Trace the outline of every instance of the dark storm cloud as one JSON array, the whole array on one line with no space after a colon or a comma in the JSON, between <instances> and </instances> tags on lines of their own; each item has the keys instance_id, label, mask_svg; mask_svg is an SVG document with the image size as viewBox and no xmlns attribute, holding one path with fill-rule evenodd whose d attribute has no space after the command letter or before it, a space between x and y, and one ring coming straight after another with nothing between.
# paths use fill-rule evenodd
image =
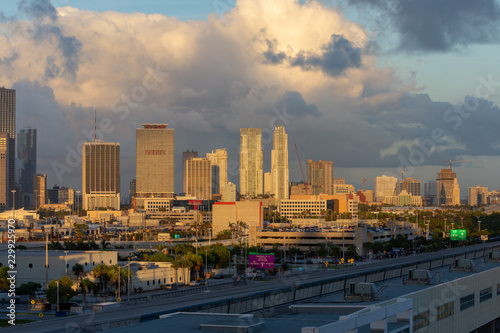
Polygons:
<instances>
[{"instance_id":1,"label":"dark storm cloud","mask_svg":"<svg viewBox=\"0 0 500 333\"><path fill-rule=\"evenodd\" d=\"M311 115L315 117L318 117L322 114L318 111L318 107L313 103L308 104L300 93L295 91L287 91L275 104L275 108L279 110L286 110L286 113L292 116L296 116Z\"/></svg>"},{"instance_id":2,"label":"dark storm cloud","mask_svg":"<svg viewBox=\"0 0 500 333\"><path fill-rule=\"evenodd\" d=\"M470 1L466 0L417 0L382 1L360 0L348 0L351 4L356 5L363 10L368 6L374 7L382 12L378 15L384 18L377 25L383 25L386 21L392 23L399 35L399 42L401 50L406 52L421 51L445 52L472 44L486 44L499 42L500 8L495 0Z\"/></svg>"},{"instance_id":3,"label":"dark storm cloud","mask_svg":"<svg viewBox=\"0 0 500 333\"><path fill-rule=\"evenodd\" d=\"M362 60L361 56L362 50L353 46L351 42L342 36L338 35L332 35L329 43L323 45L321 54L316 54L309 52L301 51L295 56L288 55L284 52L278 50L278 42L275 40L266 40L267 45L267 49L263 54L266 63L273 64L281 64L286 61L293 67L300 67L305 70L315 70L319 69L331 76L340 76L347 68L358 68L362 65Z\"/></svg>"},{"instance_id":4,"label":"dark storm cloud","mask_svg":"<svg viewBox=\"0 0 500 333\"><path fill-rule=\"evenodd\" d=\"M54 38L57 42L57 46L63 57L62 63L57 67L62 67L63 71L54 71L55 61L51 62L47 61L47 66L44 72L49 74L45 78L53 78L60 74L67 76L72 79L75 79L79 66L82 44L75 36L66 36L57 23L57 11L49 0L21 0L18 5L19 11L24 14L33 19L33 39L38 42Z\"/></svg>"}]
</instances>

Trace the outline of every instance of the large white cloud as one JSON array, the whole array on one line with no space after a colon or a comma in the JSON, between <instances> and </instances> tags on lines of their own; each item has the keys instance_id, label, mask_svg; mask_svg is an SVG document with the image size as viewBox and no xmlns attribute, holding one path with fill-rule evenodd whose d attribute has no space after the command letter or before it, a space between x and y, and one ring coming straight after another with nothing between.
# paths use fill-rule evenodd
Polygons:
<instances>
[{"instance_id":1,"label":"large white cloud","mask_svg":"<svg viewBox=\"0 0 500 333\"><path fill-rule=\"evenodd\" d=\"M419 98L408 94L416 91L411 82L404 82L389 68L376 67L377 56L371 53L371 42L362 26L346 19L340 10L315 1L301 2L290 0L239 0L235 8L222 17L212 16L206 21L183 21L161 15L129 14L114 12L99 13L68 7L59 8L56 16L41 13L30 21L8 20L0 23L0 44L5 46L0 49L0 82L6 86L16 86L19 91L18 125L22 125L34 116L28 106L36 105L43 94L49 92L51 103L39 103L38 117L53 119L39 122L39 133L63 133L65 138L47 148L41 141L39 157L47 153L44 149L59 152L50 154L60 164L67 165L68 150L77 151L79 143L93 131L93 111L95 107L104 124L98 128L108 140L122 143L122 187L134 176L135 128L146 122L166 122L176 129L176 150L196 149L203 153L215 148L228 147L231 161L237 162L238 136L240 127L263 127L268 134L273 126L285 123L291 143L298 142L304 158L333 159L337 165L380 166L398 163L397 155L404 147L393 142L407 142L428 135L428 130L449 106L428 101L418 104ZM64 174L63 181L79 187L79 172L77 166ZM39 169L57 181L52 164L47 161ZM399 123L408 124L416 121L423 123L421 130L410 131ZM72 127L72 131L60 132L60 126ZM263 149L270 150L271 143L266 141ZM54 108L61 112L58 116L53 115ZM484 104L485 109L491 109L491 105ZM231 180L237 182L237 174Z\"/></svg>"}]
</instances>

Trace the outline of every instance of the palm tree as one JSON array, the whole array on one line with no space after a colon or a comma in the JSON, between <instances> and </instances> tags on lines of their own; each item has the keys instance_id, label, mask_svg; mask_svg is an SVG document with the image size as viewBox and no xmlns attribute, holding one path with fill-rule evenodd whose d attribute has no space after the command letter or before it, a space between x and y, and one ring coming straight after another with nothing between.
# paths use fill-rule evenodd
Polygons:
<instances>
[{"instance_id":1,"label":"palm tree","mask_svg":"<svg viewBox=\"0 0 500 333\"><path fill-rule=\"evenodd\" d=\"M107 266L103 264L98 264L100 265L95 266L93 270L93 274L94 278L99 278L99 287L100 293L102 296L103 284L103 279L106 281L108 270L108 266Z\"/></svg>"},{"instance_id":2,"label":"palm tree","mask_svg":"<svg viewBox=\"0 0 500 333\"><path fill-rule=\"evenodd\" d=\"M83 309L85 309L86 296L87 292L91 292L96 287L95 283L91 281L87 278L82 278L80 284L81 290L82 288L83 300Z\"/></svg>"},{"instance_id":3,"label":"palm tree","mask_svg":"<svg viewBox=\"0 0 500 333\"><path fill-rule=\"evenodd\" d=\"M191 253L189 253L186 259L190 261L192 264L193 265L189 267L193 267L194 265L196 272L196 280L200 279L199 278L199 273L201 266L204 262L202 257L199 255Z\"/></svg>"},{"instance_id":4,"label":"palm tree","mask_svg":"<svg viewBox=\"0 0 500 333\"><path fill-rule=\"evenodd\" d=\"M180 268L180 263L176 260L174 260L171 265L171 268L175 269L175 282L177 285L178 279L178 268Z\"/></svg>"},{"instance_id":5,"label":"palm tree","mask_svg":"<svg viewBox=\"0 0 500 333\"><path fill-rule=\"evenodd\" d=\"M72 270L76 276L76 281L78 281L79 276L83 271L84 273L84 268L82 264L76 263L72 268Z\"/></svg>"}]
</instances>

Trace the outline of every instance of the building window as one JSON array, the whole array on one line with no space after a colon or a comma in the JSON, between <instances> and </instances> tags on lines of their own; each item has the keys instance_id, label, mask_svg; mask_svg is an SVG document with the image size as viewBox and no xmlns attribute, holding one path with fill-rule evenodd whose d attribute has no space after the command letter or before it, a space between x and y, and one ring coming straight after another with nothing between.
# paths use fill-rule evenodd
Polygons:
<instances>
[{"instance_id":1,"label":"building window","mask_svg":"<svg viewBox=\"0 0 500 333\"><path fill-rule=\"evenodd\" d=\"M30 270L33 266L33 264L31 262L29 265Z\"/></svg>"},{"instance_id":2,"label":"building window","mask_svg":"<svg viewBox=\"0 0 500 333\"><path fill-rule=\"evenodd\" d=\"M460 311L462 311L470 307L474 306L474 294L470 294L460 299Z\"/></svg>"},{"instance_id":3,"label":"building window","mask_svg":"<svg viewBox=\"0 0 500 333\"><path fill-rule=\"evenodd\" d=\"M498 284L497 285L497 295L500 295L500 283Z\"/></svg>"},{"instance_id":4,"label":"building window","mask_svg":"<svg viewBox=\"0 0 500 333\"><path fill-rule=\"evenodd\" d=\"M490 288L487 288L480 290L480 302L483 302L487 300L492 298L492 287L488 287Z\"/></svg>"},{"instance_id":5,"label":"building window","mask_svg":"<svg viewBox=\"0 0 500 333\"><path fill-rule=\"evenodd\" d=\"M413 330L417 330L421 328L429 325L429 311L425 311L413 316Z\"/></svg>"},{"instance_id":6,"label":"building window","mask_svg":"<svg viewBox=\"0 0 500 333\"><path fill-rule=\"evenodd\" d=\"M147 281L147 285L149 286L149 281Z\"/></svg>"},{"instance_id":7,"label":"building window","mask_svg":"<svg viewBox=\"0 0 500 333\"><path fill-rule=\"evenodd\" d=\"M450 316L452 316L454 313L454 303L453 301L437 307L437 319L438 321Z\"/></svg>"}]
</instances>

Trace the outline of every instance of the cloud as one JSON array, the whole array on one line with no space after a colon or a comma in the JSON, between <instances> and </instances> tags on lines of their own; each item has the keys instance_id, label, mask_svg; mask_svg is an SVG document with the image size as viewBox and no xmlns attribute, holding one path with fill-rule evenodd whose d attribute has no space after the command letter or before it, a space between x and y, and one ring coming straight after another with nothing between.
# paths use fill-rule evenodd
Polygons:
<instances>
[{"instance_id":1,"label":"cloud","mask_svg":"<svg viewBox=\"0 0 500 333\"><path fill-rule=\"evenodd\" d=\"M387 1L349 0L349 3L357 6L363 12L367 11L366 7L379 9L378 13L370 12L372 17L380 17L376 23L380 31L387 22L391 23L399 35L399 50L406 52L422 51L445 52L454 50L476 44L498 44L500 35L500 8L496 0L484 0L479 2L464 0L421 0L417 1L411 0Z\"/></svg>"},{"instance_id":2,"label":"cloud","mask_svg":"<svg viewBox=\"0 0 500 333\"><path fill-rule=\"evenodd\" d=\"M332 76L337 76L343 74L349 67L360 67L362 62L361 49L354 46L350 41L339 35L333 34L330 42L322 46L322 54L315 54L310 52L300 51L295 55L288 55L283 51L278 51L277 41L266 40L267 49L263 54L265 59L263 63L272 64L281 64L286 60L290 66L296 66L306 70L320 70Z\"/></svg>"},{"instance_id":3,"label":"cloud","mask_svg":"<svg viewBox=\"0 0 500 333\"><path fill-rule=\"evenodd\" d=\"M105 141L121 142L122 187L125 191L135 174L135 129L145 122L168 123L175 131L177 172L180 152L195 148L201 155L216 148L227 148L230 162L237 166L240 127L258 127L263 129L265 167L268 171L274 126L285 126L291 143L296 142L304 159L332 159L338 167L393 167L398 165L400 156L407 158L420 147L415 141L430 138L434 129L442 128L445 133L435 145L436 152L425 157L424 165L436 165L456 154L498 155L498 108L486 100L478 100L477 109L455 129L454 104L434 101L425 94L417 94L413 83L403 81L393 69L380 67L376 54L368 52L369 41L365 28L346 19L339 10L314 1L302 2L287 0L240 0L234 9L221 17L211 16L205 21L183 21L161 15L127 14L110 11L99 13L68 7L58 8L56 16L28 6L32 21L10 20L0 22L0 44L0 82L18 89L18 126L30 125L38 128L39 140L40 172L48 173L49 181L81 188L81 173L77 164L64 174L62 183L53 168L54 161L63 165L73 164L70 151L78 152L82 141L93 139L94 129L93 109L97 109L98 131ZM232 172L231 181L238 184L238 172ZM291 179L300 179L297 170L291 170ZM178 176L176 190L181 191ZM291 166L295 157L290 153Z\"/></svg>"}]
</instances>

